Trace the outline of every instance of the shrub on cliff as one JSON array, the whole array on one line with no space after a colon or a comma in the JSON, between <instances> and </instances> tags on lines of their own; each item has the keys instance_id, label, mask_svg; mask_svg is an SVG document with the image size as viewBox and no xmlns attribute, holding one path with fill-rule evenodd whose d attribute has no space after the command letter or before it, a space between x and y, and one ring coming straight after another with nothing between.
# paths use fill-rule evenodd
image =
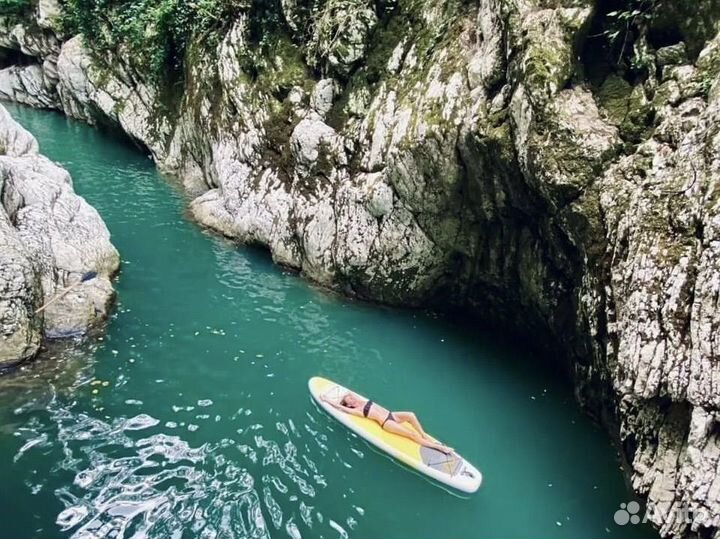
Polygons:
<instances>
[{"instance_id":1,"label":"shrub on cliff","mask_svg":"<svg viewBox=\"0 0 720 539\"><path fill-rule=\"evenodd\" d=\"M124 46L130 50L129 58L143 68L150 78L156 80L182 69L188 44L194 35L214 43L218 34L239 10L249 8L250 0L64 0L62 26L66 34L83 33L90 49L99 52L112 51Z\"/></svg>"},{"instance_id":2,"label":"shrub on cliff","mask_svg":"<svg viewBox=\"0 0 720 539\"><path fill-rule=\"evenodd\" d=\"M0 16L7 16L20 15L30 11L33 7L33 3L32 0L0 0Z\"/></svg>"}]
</instances>

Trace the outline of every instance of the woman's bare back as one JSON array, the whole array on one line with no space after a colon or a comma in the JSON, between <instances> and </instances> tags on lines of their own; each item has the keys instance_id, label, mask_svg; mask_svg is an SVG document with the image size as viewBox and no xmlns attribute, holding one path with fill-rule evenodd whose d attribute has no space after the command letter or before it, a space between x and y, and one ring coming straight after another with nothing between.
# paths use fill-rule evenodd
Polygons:
<instances>
[{"instance_id":1,"label":"woman's bare back","mask_svg":"<svg viewBox=\"0 0 720 539\"><path fill-rule=\"evenodd\" d=\"M372 405L368 412L368 418L373 420L382 425L388 417L390 413L390 411L378 404L373 401ZM366 404L364 402L363 406Z\"/></svg>"}]
</instances>

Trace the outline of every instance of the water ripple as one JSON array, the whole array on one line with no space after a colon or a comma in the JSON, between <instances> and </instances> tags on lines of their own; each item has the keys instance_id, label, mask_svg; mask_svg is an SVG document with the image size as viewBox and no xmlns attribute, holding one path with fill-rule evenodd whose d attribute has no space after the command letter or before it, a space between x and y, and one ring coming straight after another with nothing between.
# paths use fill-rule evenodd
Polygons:
<instances>
[{"instance_id":1,"label":"water ripple","mask_svg":"<svg viewBox=\"0 0 720 539\"><path fill-rule=\"evenodd\" d=\"M292 421L276 421L274 431L281 439L271 439L264 424L247 425L248 443L228 438L194 445L180 436L168 433L168 424L145 413L105 420L75 409L75 401L62 405L60 399L52 398L46 410L48 422L31 418L15 432L24 442L15 455L16 461L33 452L60 448L60 456L54 459L50 474L70 473L72 478L54 491L63 508L55 517L58 529L74 539L164 537L180 539L189 535L200 538L267 538L277 533L296 539L304 536L303 528L310 530L320 524L342 537L357 524L354 518L346 515L342 520L324 518L310 503L327 484L311 453L319 449L310 443L310 451L299 452L295 442L307 431L316 432L312 439L322 439L326 435L311 429L306 422L298 428ZM243 463L252 468L263 467L259 483ZM318 532L309 532L308 536L317 536Z\"/></svg>"}]
</instances>

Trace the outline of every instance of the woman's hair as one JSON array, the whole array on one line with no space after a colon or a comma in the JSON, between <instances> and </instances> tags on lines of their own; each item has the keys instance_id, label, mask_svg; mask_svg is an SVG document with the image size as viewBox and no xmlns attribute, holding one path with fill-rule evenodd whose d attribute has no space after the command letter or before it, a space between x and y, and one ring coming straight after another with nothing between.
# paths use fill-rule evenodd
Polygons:
<instances>
[{"instance_id":1,"label":"woman's hair","mask_svg":"<svg viewBox=\"0 0 720 539\"><path fill-rule=\"evenodd\" d=\"M342 406L351 407L351 408L355 406L349 404L347 401L347 397L351 396L351 394L349 393L345 395L344 395L340 402L340 403Z\"/></svg>"}]
</instances>

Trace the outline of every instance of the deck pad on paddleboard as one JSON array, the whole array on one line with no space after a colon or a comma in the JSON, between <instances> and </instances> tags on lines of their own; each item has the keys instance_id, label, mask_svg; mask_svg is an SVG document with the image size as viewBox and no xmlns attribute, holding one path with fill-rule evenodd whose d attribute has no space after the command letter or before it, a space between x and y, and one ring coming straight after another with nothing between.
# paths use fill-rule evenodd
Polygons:
<instances>
[{"instance_id":1,"label":"deck pad on paddleboard","mask_svg":"<svg viewBox=\"0 0 720 539\"><path fill-rule=\"evenodd\" d=\"M385 431L378 423L370 419L349 414L337 409L320 398L324 396L337 404L349 390L341 385L321 377L312 377L308 384L312 396L319 406L358 435L395 458L414 469L444 484L467 493L472 493L477 491L482 481L482 475L476 468L456 453L447 455L440 451L422 446L408 438ZM404 423L405 426L412 429L411 425Z\"/></svg>"},{"instance_id":2,"label":"deck pad on paddleboard","mask_svg":"<svg viewBox=\"0 0 720 539\"><path fill-rule=\"evenodd\" d=\"M420 450L421 458L425 464L433 468L453 476L459 473L463 460L463 459L453 453L451 456L434 449L425 447L421 447Z\"/></svg>"}]
</instances>

